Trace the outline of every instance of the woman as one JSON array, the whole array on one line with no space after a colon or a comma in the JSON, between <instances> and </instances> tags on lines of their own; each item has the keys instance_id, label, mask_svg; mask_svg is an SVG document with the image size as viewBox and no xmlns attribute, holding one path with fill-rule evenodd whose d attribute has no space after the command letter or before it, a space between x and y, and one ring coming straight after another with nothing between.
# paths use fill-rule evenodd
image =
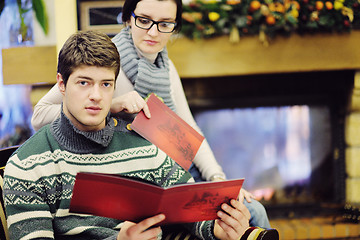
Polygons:
<instances>
[{"instance_id":1,"label":"woman","mask_svg":"<svg viewBox=\"0 0 360 240\"><path fill-rule=\"evenodd\" d=\"M148 118L152 116L144 99L148 94L154 92L164 100L165 104L173 110L195 129L201 132L190 111L179 76L173 63L168 57L166 45L173 33L179 31L181 27L182 0L126 0L123 7L122 19L126 27L119 32L112 40L117 47L120 54L121 68L117 81L111 109L111 113L137 113L142 110ZM62 97L56 84L38 103L35 107L32 119L32 124L35 130L55 120L60 114ZM206 140L204 140L193 162L201 173L203 179L214 181L225 179L225 175L216 160ZM243 189L238 200L246 199L245 203L249 209L253 219L252 225L268 228L270 226L263 206L256 201L251 200L252 195ZM255 216L259 214L259 219Z\"/></svg>"}]
</instances>

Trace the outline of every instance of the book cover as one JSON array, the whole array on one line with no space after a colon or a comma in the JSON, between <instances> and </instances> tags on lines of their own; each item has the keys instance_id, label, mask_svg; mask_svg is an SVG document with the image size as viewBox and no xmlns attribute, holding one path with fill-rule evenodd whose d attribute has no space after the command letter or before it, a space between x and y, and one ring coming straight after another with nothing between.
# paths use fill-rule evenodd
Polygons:
<instances>
[{"instance_id":1,"label":"book cover","mask_svg":"<svg viewBox=\"0 0 360 240\"><path fill-rule=\"evenodd\" d=\"M117 175L96 173L78 173L76 177L73 193L70 206L70 212L88 214L129 221L137 222L160 213L165 213L166 219L161 224L184 223L217 219L216 214L222 203L229 203L230 199L237 199L239 193L243 183L244 179L239 179L216 182L200 182L175 185L167 188L163 188L142 180Z\"/></svg>"},{"instance_id":2,"label":"book cover","mask_svg":"<svg viewBox=\"0 0 360 240\"><path fill-rule=\"evenodd\" d=\"M151 94L147 101L147 103L151 113L151 117L149 120L142 111L137 115L131 125L131 128L140 135L158 147L185 169L189 169L196 154L204 138L204 137L195 130L167 106L155 95Z\"/></svg>"}]
</instances>

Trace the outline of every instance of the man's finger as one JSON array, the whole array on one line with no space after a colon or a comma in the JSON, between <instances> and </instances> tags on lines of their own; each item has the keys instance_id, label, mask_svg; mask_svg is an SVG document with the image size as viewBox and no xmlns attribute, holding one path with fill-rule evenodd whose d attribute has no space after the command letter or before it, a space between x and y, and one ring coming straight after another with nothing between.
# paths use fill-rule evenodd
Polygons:
<instances>
[{"instance_id":1,"label":"man's finger","mask_svg":"<svg viewBox=\"0 0 360 240\"><path fill-rule=\"evenodd\" d=\"M165 219L165 215L163 214L159 214L152 217L146 219L142 221L137 224L141 229L138 229L142 232L151 227L159 223Z\"/></svg>"},{"instance_id":2,"label":"man's finger","mask_svg":"<svg viewBox=\"0 0 360 240\"><path fill-rule=\"evenodd\" d=\"M249 211L245 205L241 202L237 201L233 199L230 202L231 205L235 208L239 210L246 220L247 219L249 221L251 217L251 215Z\"/></svg>"}]
</instances>

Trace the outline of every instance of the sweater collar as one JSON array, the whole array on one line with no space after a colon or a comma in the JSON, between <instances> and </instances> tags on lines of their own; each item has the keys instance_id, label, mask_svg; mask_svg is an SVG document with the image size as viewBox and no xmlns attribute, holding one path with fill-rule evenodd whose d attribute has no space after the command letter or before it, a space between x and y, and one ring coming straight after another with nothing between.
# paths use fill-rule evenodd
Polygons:
<instances>
[{"instance_id":1,"label":"sweater collar","mask_svg":"<svg viewBox=\"0 0 360 240\"><path fill-rule=\"evenodd\" d=\"M82 131L76 128L66 116L62 111L61 116L52 123L50 127L50 131L61 147L70 152L83 154L92 152L107 147L111 141L114 134L114 122L112 118L110 118L110 113L106 119L107 124L104 128L98 131L90 132Z\"/></svg>"}]
</instances>

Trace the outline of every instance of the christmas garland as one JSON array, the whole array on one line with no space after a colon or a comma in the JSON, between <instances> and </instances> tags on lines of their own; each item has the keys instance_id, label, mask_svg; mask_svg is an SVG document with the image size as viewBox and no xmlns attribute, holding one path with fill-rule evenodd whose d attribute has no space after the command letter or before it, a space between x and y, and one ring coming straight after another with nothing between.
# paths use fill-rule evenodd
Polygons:
<instances>
[{"instance_id":1,"label":"christmas garland","mask_svg":"<svg viewBox=\"0 0 360 240\"><path fill-rule=\"evenodd\" d=\"M184 5L182 27L181 33L187 37L193 39L210 38L222 35L229 35L230 42L238 42L241 36L258 34L260 40L263 44L268 45L268 39L280 34L287 35L296 32L301 34L323 32L349 32L353 29L360 29L360 0L258 0L197 0Z\"/></svg>"}]
</instances>

